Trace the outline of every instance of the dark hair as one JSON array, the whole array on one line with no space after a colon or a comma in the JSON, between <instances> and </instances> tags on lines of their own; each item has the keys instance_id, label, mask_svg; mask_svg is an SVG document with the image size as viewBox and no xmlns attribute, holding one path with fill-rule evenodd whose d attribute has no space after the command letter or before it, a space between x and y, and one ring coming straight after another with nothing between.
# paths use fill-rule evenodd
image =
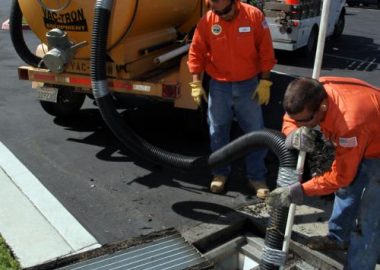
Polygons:
<instances>
[{"instance_id":1,"label":"dark hair","mask_svg":"<svg viewBox=\"0 0 380 270\"><path fill-rule=\"evenodd\" d=\"M307 108L311 112L316 112L324 99L327 98L327 94L322 84L317 80L310 78L305 77L301 77L292 81L288 86L285 93L283 101L283 106L285 111L289 114L296 114L300 113Z\"/></svg>"}]
</instances>

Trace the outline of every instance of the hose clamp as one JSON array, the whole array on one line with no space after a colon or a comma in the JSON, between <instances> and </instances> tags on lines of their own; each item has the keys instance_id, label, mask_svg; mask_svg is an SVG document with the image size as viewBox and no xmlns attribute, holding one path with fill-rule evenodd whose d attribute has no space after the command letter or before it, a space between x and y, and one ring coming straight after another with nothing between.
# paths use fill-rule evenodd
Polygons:
<instances>
[{"instance_id":1,"label":"hose clamp","mask_svg":"<svg viewBox=\"0 0 380 270\"><path fill-rule=\"evenodd\" d=\"M287 253L280 250L273 249L269 247L265 246L263 248L262 260L276 266L281 266L285 265L287 258Z\"/></svg>"},{"instance_id":2,"label":"hose clamp","mask_svg":"<svg viewBox=\"0 0 380 270\"><path fill-rule=\"evenodd\" d=\"M287 167L280 167L278 173L277 182L277 186L280 187L284 187L289 186L298 182L301 176L297 170L293 168Z\"/></svg>"},{"instance_id":3,"label":"hose clamp","mask_svg":"<svg viewBox=\"0 0 380 270\"><path fill-rule=\"evenodd\" d=\"M112 10L113 0L97 0L96 4L96 8L100 8L105 9L109 11L111 11Z\"/></svg>"},{"instance_id":4,"label":"hose clamp","mask_svg":"<svg viewBox=\"0 0 380 270\"><path fill-rule=\"evenodd\" d=\"M93 94L96 99L99 99L104 97L108 95L109 94L108 87L107 89L108 85L107 80L102 80L100 81L92 81L92 84Z\"/></svg>"}]
</instances>

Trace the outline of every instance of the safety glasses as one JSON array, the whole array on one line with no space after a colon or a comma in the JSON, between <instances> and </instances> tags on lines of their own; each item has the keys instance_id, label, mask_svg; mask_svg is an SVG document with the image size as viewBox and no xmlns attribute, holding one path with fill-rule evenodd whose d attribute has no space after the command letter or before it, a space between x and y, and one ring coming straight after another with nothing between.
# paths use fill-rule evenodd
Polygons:
<instances>
[{"instance_id":1,"label":"safety glasses","mask_svg":"<svg viewBox=\"0 0 380 270\"><path fill-rule=\"evenodd\" d=\"M298 123L307 123L313 120L316 114L317 113L312 113L310 116L302 119L292 119L294 120Z\"/></svg>"},{"instance_id":2,"label":"safety glasses","mask_svg":"<svg viewBox=\"0 0 380 270\"><path fill-rule=\"evenodd\" d=\"M308 117L305 117L301 119L294 119L294 118L292 119L298 123L301 123L302 124L311 122L313 119L314 121L314 119L321 109L322 104L318 106L317 110L313 111Z\"/></svg>"}]
</instances>

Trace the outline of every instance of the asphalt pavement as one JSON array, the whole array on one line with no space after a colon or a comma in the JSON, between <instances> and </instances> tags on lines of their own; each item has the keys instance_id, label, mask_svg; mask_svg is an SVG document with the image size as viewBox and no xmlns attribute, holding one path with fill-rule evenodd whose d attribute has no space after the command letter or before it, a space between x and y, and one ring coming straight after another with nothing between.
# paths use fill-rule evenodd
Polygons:
<instances>
[{"instance_id":1,"label":"asphalt pavement","mask_svg":"<svg viewBox=\"0 0 380 270\"><path fill-rule=\"evenodd\" d=\"M240 160L233 164L234 172L227 187L228 191L220 196L208 192L209 177L207 173L191 174L151 165L128 156L122 146L104 124L98 111L91 100L87 100L84 107L77 117L66 120L56 119L43 111L29 82L19 81L17 77L17 67L24 64L14 50L7 31L0 31L0 92L0 139L80 223L100 244L111 243L171 227L184 232L202 223L208 222L212 223L217 217L243 205L255 203L256 199L247 188L243 165ZM380 10L361 8L347 8L346 27L342 37L336 40L328 40L321 75L342 76L350 76L365 80L375 85L380 86L380 34L378 28L380 24ZM126 119L140 135L152 143L170 151L188 155L203 155L209 153L208 141L204 138L197 138L184 127L181 120L169 106L157 104L139 104L128 109ZM301 58L295 53L276 52L279 61L275 68L276 71L297 75L312 76L313 58ZM274 81L277 91L273 91L273 97L268 107L264 108L267 127L279 128L281 116L281 96L289 79L286 75L276 74ZM0 22L5 21L9 16L9 1L0 1ZM25 38L33 51L38 42L31 32L25 32ZM268 165L275 169L276 161L269 157ZM275 171L271 171L268 181L272 184L275 177Z\"/></svg>"}]
</instances>

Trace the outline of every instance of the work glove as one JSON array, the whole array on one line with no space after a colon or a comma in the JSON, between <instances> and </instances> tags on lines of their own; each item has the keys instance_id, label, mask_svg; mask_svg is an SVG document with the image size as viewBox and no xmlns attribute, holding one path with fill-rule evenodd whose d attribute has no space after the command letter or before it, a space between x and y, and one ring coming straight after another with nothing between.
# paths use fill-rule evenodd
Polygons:
<instances>
[{"instance_id":1,"label":"work glove","mask_svg":"<svg viewBox=\"0 0 380 270\"><path fill-rule=\"evenodd\" d=\"M304 126L299 128L298 128L289 134L286 138L285 143L285 147L289 149L296 149L300 151L308 152L312 152L314 150L316 142L315 143L317 136L317 132L314 130Z\"/></svg>"},{"instance_id":2,"label":"work glove","mask_svg":"<svg viewBox=\"0 0 380 270\"><path fill-rule=\"evenodd\" d=\"M201 103L202 98L206 101L204 102L208 102L207 96L205 91L202 86L202 82L200 81L193 81L195 82L190 82L189 84L191 88L191 94L194 100L200 107Z\"/></svg>"},{"instance_id":3,"label":"work glove","mask_svg":"<svg viewBox=\"0 0 380 270\"><path fill-rule=\"evenodd\" d=\"M296 183L289 186L276 188L275 190L270 193L266 201L266 203L270 206L274 208L289 207L291 203L300 204L303 202L303 191L300 183Z\"/></svg>"},{"instance_id":4,"label":"work glove","mask_svg":"<svg viewBox=\"0 0 380 270\"><path fill-rule=\"evenodd\" d=\"M270 88L272 84L272 82L268 80L262 79L259 82L259 83L252 95L252 99L256 100L260 106L264 104L266 105L269 103L270 97Z\"/></svg>"}]
</instances>

